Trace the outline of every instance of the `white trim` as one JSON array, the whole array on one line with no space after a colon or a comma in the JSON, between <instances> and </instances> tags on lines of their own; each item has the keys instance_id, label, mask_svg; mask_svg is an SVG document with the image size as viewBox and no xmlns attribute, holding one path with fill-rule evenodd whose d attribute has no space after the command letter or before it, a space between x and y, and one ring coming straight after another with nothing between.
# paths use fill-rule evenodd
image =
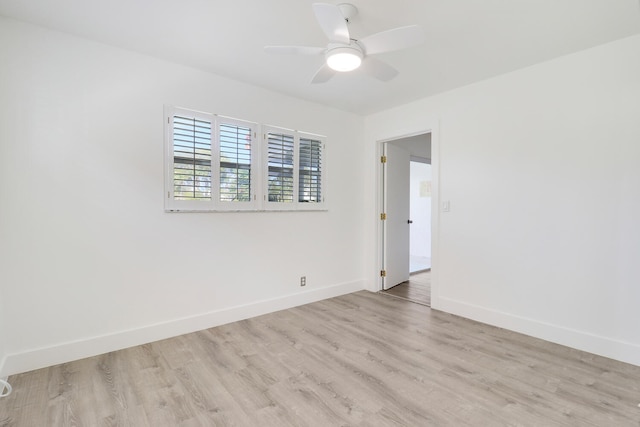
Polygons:
<instances>
[{"instance_id":1,"label":"white trim","mask_svg":"<svg viewBox=\"0 0 640 427\"><path fill-rule=\"evenodd\" d=\"M440 194L441 182L440 166L441 164L440 147L441 139L439 123L438 121L431 126L431 154L432 178L432 211L431 242L432 247L431 264L431 307L438 310L440 306L440 283L438 274L440 270L436 267L439 265L440 217L440 202L441 198Z\"/></svg>"},{"instance_id":2,"label":"white trim","mask_svg":"<svg viewBox=\"0 0 640 427\"><path fill-rule=\"evenodd\" d=\"M380 272L383 268L383 227L378 215L384 210L383 195L383 166L379 159L384 153L384 144L396 140L431 133L432 196L432 231L431 236L432 252L431 285L431 307L436 309L440 307L438 272L439 229L440 181L440 169L439 165L440 155L440 143L439 120L433 120L425 123L424 127L403 132L394 133L376 138L376 198L375 209L376 223L375 232L376 268L373 274L373 291L383 290Z\"/></svg>"},{"instance_id":3,"label":"white trim","mask_svg":"<svg viewBox=\"0 0 640 427\"><path fill-rule=\"evenodd\" d=\"M83 339L6 355L0 371L0 376L11 375L84 358L185 334L253 317L334 297L364 290L364 281L352 281L318 289L308 290L271 299L263 300L168 321L110 334Z\"/></svg>"},{"instance_id":4,"label":"white trim","mask_svg":"<svg viewBox=\"0 0 640 427\"><path fill-rule=\"evenodd\" d=\"M640 366L640 345L610 338L586 332L539 321L534 319L519 316L508 313L479 306L448 298L442 296L439 300L439 310L459 316L506 329L593 354Z\"/></svg>"}]
</instances>

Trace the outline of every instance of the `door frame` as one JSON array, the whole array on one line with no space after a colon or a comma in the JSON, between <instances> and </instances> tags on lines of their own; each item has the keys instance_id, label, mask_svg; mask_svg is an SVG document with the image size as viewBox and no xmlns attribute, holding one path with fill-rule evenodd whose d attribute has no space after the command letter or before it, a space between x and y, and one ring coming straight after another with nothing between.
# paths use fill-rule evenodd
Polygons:
<instances>
[{"instance_id":1,"label":"door frame","mask_svg":"<svg viewBox=\"0 0 640 427\"><path fill-rule=\"evenodd\" d=\"M384 144L400 139L431 133L432 194L432 208L431 239L432 251L431 284L431 307L437 309L440 305L438 271L439 260L440 182L440 137L437 123L427 123L423 128L404 133L397 133L376 140L376 209L376 252L375 291L383 291L383 282L380 272L383 268L384 236L383 221L379 219L384 207L384 184L383 165L380 160L384 153Z\"/></svg>"}]
</instances>

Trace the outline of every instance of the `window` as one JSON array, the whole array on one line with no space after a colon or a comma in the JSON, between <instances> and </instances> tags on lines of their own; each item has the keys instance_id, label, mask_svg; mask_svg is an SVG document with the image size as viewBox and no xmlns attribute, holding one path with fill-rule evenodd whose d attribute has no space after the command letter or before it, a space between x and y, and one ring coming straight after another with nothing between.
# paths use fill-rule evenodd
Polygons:
<instances>
[{"instance_id":1,"label":"window","mask_svg":"<svg viewBox=\"0 0 640 427\"><path fill-rule=\"evenodd\" d=\"M267 193L269 202L293 203L294 199L294 137L283 133L267 132L268 170L268 180Z\"/></svg>"},{"instance_id":2,"label":"window","mask_svg":"<svg viewBox=\"0 0 640 427\"><path fill-rule=\"evenodd\" d=\"M257 200L256 187L256 167L259 157L254 141L257 133L255 124L198 112L175 108L167 108L167 149L166 210L197 210L242 210L255 209Z\"/></svg>"},{"instance_id":3,"label":"window","mask_svg":"<svg viewBox=\"0 0 640 427\"><path fill-rule=\"evenodd\" d=\"M217 138L219 146L219 206L230 210L251 209L256 208L257 195L254 187L256 179L255 169L258 162L257 149L254 143L254 138L257 134L256 124L218 117Z\"/></svg>"},{"instance_id":4,"label":"window","mask_svg":"<svg viewBox=\"0 0 640 427\"><path fill-rule=\"evenodd\" d=\"M166 175L165 182L165 209L169 211L228 211L251 210L324 210L325 193L324 163L325 147L324 139L319 136L280 128L263 126L263 134L257 124L210 114L166 106L165 164ZM257 135L263 135L262 145L256 141Z\"/></svg>"},{"instance_id":5,"label":"window","mask_svg":"<svg viewBox=\"0 0 640 427\"><path fill-rule=\"evenodd\" d=\"M300 138L299 155L299 186L298 201L309 203L323 203L322 183L322 152L323 144L321 140L306 138Z\"/></svg>"},{"instance_id":6,"label":"window","mask_svg":"<svg viewBox=\"0 0 640 427\"><path fill-rule=\"evenodd\" d=\"M301 210L308 209L319 210L324 208L325 197L323 192L324 176L323 158L325 148L324 139L318 136L280 128L264 126L264 137L266 141L267 159L266 179L267 179L265 204L267 209L282 210Z\"/></svg>"},{"instance_id":7,"label":"window","mask_svg":"<svg viewBox=\"0 0 640 427\"><path fill-rule=\"evenodd\" d=\"M203 200L207 201L211 200L211 160L212 148L211 143L212 123L208 120L199 119L195 117L187 117L176 114L173 118L173 177L174 199L179 200Z\"/></svg>"}]
</instances>

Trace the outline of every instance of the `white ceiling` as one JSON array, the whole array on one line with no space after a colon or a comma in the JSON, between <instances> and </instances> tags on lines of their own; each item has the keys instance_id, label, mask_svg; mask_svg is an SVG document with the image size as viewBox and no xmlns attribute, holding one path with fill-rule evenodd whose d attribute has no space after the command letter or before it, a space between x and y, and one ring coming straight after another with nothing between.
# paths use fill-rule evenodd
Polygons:
<instances>
[{"instance_id":1,"label":"white ceiling","mask_svg":"<svg viewBox=\"0 0 640 427\"><path fill-rule=\"evenodd\" d=\"M357 38L395 27L419 23L424 29L428 40L424 45L403 51L376 55L400 70L400 75L389 83L383 83L358 73L340 74L326 84L310 85L310 80L323 61L322 57L274 56L263 52L263 45L296 45L325 46L327 42L312 13L311 0L0 0L0 14L201 69L300 98L364 115L375 112L617 39L640 33L640 8L637 0L397 0L350 0L360 11L350 24L351 37Z\"/></svg>"}]
</instances>

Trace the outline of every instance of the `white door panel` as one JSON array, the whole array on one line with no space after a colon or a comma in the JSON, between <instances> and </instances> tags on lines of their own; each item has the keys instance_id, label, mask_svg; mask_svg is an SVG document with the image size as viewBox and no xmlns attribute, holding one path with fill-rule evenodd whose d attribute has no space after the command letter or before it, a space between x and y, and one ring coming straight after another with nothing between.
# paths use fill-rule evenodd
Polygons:
<instances>
[{"instance_id":1,"label":"white door panel","mask_svg":"<svg viewBox=\"0 0 640 427\"><path fill-rule=\"evenodd\" d=\"M410 190L410 152L390 143L385 143L384 148L386 159L384 178L384 207L387 218L384 222L384 269L387 275L383 279L383 289L387 289L409 280L410 268Z\"/></svg>"}]
</instances>

